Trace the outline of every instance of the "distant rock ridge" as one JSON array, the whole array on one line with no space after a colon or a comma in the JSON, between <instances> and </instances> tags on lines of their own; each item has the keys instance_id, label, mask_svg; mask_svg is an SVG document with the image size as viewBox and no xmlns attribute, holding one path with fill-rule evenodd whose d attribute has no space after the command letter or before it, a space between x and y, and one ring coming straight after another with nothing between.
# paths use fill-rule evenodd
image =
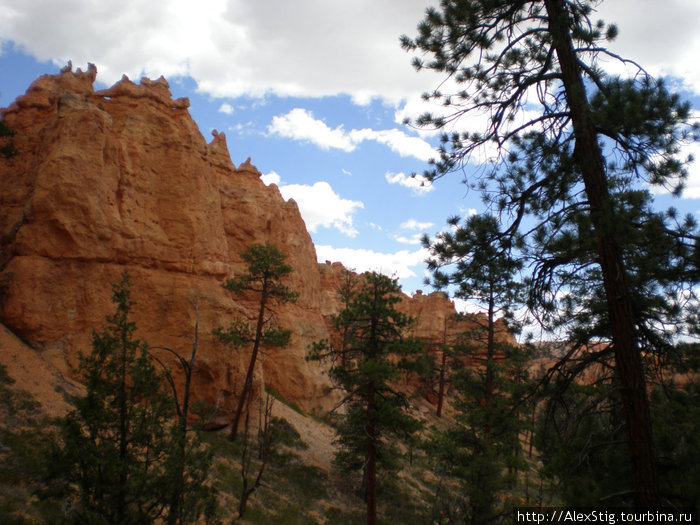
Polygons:
<instances>
[{"instance_id":1,"label":"distant rock ridge","mask_svg":"<svg viewBox=\"0 0 700 525\"><path fill-rule=\"evenodd\" d=\"M166 79L133 83L126 76L109 89L94 91L96 68L91 64L85 72L66 67L59 74L41 76L12 105L0 111L9 126L18 133L12 138L19 154L0 163L0 321L67 377L73 374L80 353L90 350L91 334L113 310L110 283L117 282L123 269L131 273L137 336L156 346L166 346L186 355L191 349L195 316L191 301L197 304L201 316L195 390L199 397L219 405L221 420L225 420L242 385L248 352L226 347L211 335L212 329L238 316L256 311L253 297L235 300L220 286L224 279L246 269L239 255L253 243L276 243L294 270L288 285L301 293L298 302L278 308L279 323L293 331L290 348L268 350L255 378L258 392L264 383L308 411L322 412L334 406L338 398L321 365L304 360L311 342L328 337L329 317L337 311L331 274L343 266L317 264L315 249L295 202L284 200L276 186L266 186L249 158L237 168L231 160L224 133L214 131L212 141L207 144L188 111L188 99L173 99ZM431 298L432 294L407 302L409 312ZM455 309L446 297L439 308ZM424 321L426 334L433 329Z\"/></svg>"}]
</instances>

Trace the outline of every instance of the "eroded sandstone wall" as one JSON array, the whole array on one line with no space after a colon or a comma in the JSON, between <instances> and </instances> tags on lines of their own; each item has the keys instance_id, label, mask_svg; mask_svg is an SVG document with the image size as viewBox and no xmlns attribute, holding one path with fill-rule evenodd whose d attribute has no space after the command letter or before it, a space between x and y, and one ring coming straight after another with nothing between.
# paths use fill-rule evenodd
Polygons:
<instances>
[{"instance_id":1,"label":"eroded sandstone wall","mask_svg":"<svg viewBox=\"0 0 700 525\"><path fill-rule=\"evenodd\" d=\"M265 349L255 380L258 393L265 383L306 410L320 412L332 408L339 399L320 364L304 360L311 343L329 336L330 319L342 306L336 291L345 270L340 263L317 264L315 250L295 202L284 200L276 186L266 186L249 160L237 167L232 163L224 134L215 132L207 144L188 112L187 99L173 100L167 81L142 79L138 85L125 78L109 89L94 91L96 71L91 65L87 72L66 70L36 79L25 95L0 113L17 134L13 139L18 155L0 162L0 322L33 348L56 373L74 377L79 353L89 351L92 331L100 328L113 309L110 284L118 281L124 269L131 275L137 335L153 346L165 346L187 356L192 348L197 307L199 314L198 354L194 390L199 398L219 405L221 422L227 421L244 378L249 351L227 347L211 335L212 330L236 317L256 315L255 297L232 298L220 285L225 279L245 270L240 254L253 243L271 242L278 246L294 270L287 284L300 293L298 302L276 308L280 325L292 330L292 342L287 349ZM478 316L453 322L454 305L443 293L403 295L400 309L417 319L411 335L422 338L436 352L440 345L479 320Z\"/></svg>"},{"instance_id":2,"label":"eroded sandstone wall","mask_svg":"<svg viewBox=\"0 0 700 525\"><path fill-rule=\"evenodd\" d=\"M0 306L0 320L67 374L76 367L78 352L90 350L91 333L112 311L110 283L118 281L124 269L132 275L138 335L154 346L168 346L185 355L191 350L195 317L192 301L200 311L199 355L195 387L201 398L220 403L223 412L230 410L233 398L240 389L248 353L225 347L211 335L211 330L234 316L254 312L253 298L234 301L220 285L224 279L244 270L239 254L254 242L275 242L294 269L289 285L300 292L298 303L279 308L279 322L294 331L290 348L268 350L258 373L258 389L263 381L308 410L321 410L333 403L328 381L319 365L303 359L310 342L328 335L321 311L321 288L314 247L294 201L285 202L275 186L265 187L256 168L247 161L237 168L231 161L223 132L207 144L187 110L187 99L173 100L166 80L143 80L138 85L125 78L108 90L94 91L95 68L86 71L69 71L41 77L2 114L9 126L17 132L14 143L19 155L0 162L0 277L6 288Z\"/></svg>"}]
</instances>

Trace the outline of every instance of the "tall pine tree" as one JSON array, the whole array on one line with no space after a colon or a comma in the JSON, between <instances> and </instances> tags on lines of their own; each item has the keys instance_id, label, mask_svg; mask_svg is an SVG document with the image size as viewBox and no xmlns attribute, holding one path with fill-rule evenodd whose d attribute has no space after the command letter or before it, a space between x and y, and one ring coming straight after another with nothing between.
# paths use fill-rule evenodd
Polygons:
<instances>
[{"instance_id":1,"label":"tall pine tree","mask_svg":"<svg viewBox=\"0 0 700 525\"><path fill-rule=\"evenodd\" d=\"M228 280L222 285L237 296L253 292L257 300L257 315L250 319L235 319L228 328L219 327L213 332L221 339L237 346L251 345L251 352L244 382L231 426L230 439L235 440L248 398L252 395L253 375L258 356L262 345L284 348L288 343L292 332L275 325L271 309L274 304L280 304L297 301L298 292L293 291L282 282L292 271L292 267L285 263L284 257L277 247L271 244L254 244L240 255L247 264L247 271L239 276ZM251 320L255 322L254 329L250 324Z\"/></svg>"},{"instance_id":2,"label":"tall pine tree","mask_svg":"<svg viewBox=\"0 0 700 525\"><path fill-rule=\"evenodd\" d=\"M687 174L679 147L696 137L689 123L690 107L639 68L630 80L609 77L600 67L600 57L620 59L605 49L604 40L614 38L618 29L590 19L596 2L589 0L518 0L507 2L488 0L442 0L439 8L430 8L415 39L402 37L405 49L422 51L428 58L415 57L415 67L439 71L448 77L442 89L425 96L441 100L450 112L445 115L423 115L416 123L442 129L466 115L485 115L490 119L482 131L444 133L441 155L427 175L431 180L462 168L479 148L487 145L498 150L500 161L467 183L484 191L488 203L504 218L506 235L522 232L531 266L530 304L544 322L560 318L562 304L585 322L590 306L601 306L588 318L589 336L610 340L623 410L632 475L631 483L637 507L656 507L661 503L642 353L652 353L647 335L684 322L676 305L658 307L661 302L676 303L678 283L693 285L697 280L694 222L651 211L649 185L672 187L679 192ZM652 262L668 261L646 270L644 283L636 279L634 255L651 249L658 239L640 239L634 232L652 229L663 238L659 244L673 248ZM663 270L665 266L687 268L673 284ZM640 304L642 289L651 290L657 307L652 313L649 299ZM583 277L588 282L583 297L579 285ZM672 316L658 320L650 315L657 312ZM633 214L633 203L641 204Z\"/></svg>"},{"instance_id":3,"label":"tall pine tree","mask_svg":"<svg viewBox=\"0 0 700 525\"><path fill-rule=\"evenodd\" d=\"M462 522L475 524L502 522L508 514L508 495L518 478L516 472L524 465L519 435L523 426L521 414L524 408L521 398L525 391L526 377L522 366L524 355L520 349L497 335L497 316L510 317L510 310L522 303L521 286L516 277L523 264L512 256L511 238L502 235L496 218L489 215L470 216L462 225L457 217L450 219L451 229L441 233L433 240L426 237L423 242L432 254L427 266L433 271L433 279L427 282L438 288L453 287L455 296L478 303L486 309L484 319L474 316L474 328L462 334L452 349L454 365L450 382L454 389L455 424L441 435L435 436L427 449L444 464L441 468L459 481L460 497L453 495L436 503L451 506L460 501Z\"/></svg>"},{"instance_id":4,"label":"tall pine tree","mask_svg":"<svg viewBox=\"0 0 700 525\"><path fill-rule=\"evenodd\" d=\"M419 427L419 423L409 415L406 395L396 390L395 386L401 375L401 368L408 356L418 349L418 345L404 338L411 319L395 308L400 299L400 288L395 280L377 273L367 273L362 275L357 285L350 290L344 308L336 317L336 327L343 335L341 346L330 348L326 340L316 345L310 355L311 359L331 358L330 376L343 388L345 413L339 426L339 451L336 456L337 464L350 471L363 470L368 525L377 524L377 497L378 471L380 467L390 471L398 468L400 455L393 440L413 434Z\"/></svg>"},{"instance_id":5,"label":"tall pine tree","mask_svg":"<svg viewBox=\"0 0 700 525\"><path fill-rule=\"evenodd\" d=\"M56 475L65 480L68 493L66 515L70 523L105 523L117 525L150 523L166 515L171 483L170 457L177 447L171 435L174 426L172 402L164 388L163 379L149 359L146 343L134 338L135 323L129 319L133 302L130 297L130 278L125 272L120 283L113 285L113 301L117 307L103 331L94 333L92 353L81 357L80 372L85 383L86 395L72 400L75 407L60 424L61 441L53 453L52 466Z\"/></svg>"}]
</instances>

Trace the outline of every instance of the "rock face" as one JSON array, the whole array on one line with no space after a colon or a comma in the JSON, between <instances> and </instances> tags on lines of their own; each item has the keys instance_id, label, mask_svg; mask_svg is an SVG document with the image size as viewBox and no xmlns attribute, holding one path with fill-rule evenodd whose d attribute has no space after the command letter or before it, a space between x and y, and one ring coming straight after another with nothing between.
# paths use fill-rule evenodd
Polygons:
<instances>
[{"instance_id":1,"label":"rock face","mask_svg":"<svg viewBox=\"0 0 700 525\"><path fill-rule=\"evenodd\" d=\"M449 299L444 292L433 292L427 295L419 290L411 297L404 294L401 298L401 302L397 304L397 309L413 318L414 321L409 335L432 345L436 345L455 342L459 336L486 322L486 317L481 314L465 314L457 318L454 302ZM323 300L322 313L328 317L339 311L342 307L337 291L346 275L357 278L357 274L347 271L340 262L327 262L319 265L321 276ZM504 323L499 320L496 324L496 338L512 344L516 344L515 338L507 329Z\"/></svg>"},{"instance_id":2,"label":"rock face","mask_svg":"<svg viewBox=\"0 0 700 525\"><path fill-rule=\"evenodd\" d=\"M442 344L455 344L467 334L477 334L481 331L475 346L483 350L478 350L469 358L465 360L465 365L475 367L483 366L486 358L485 338L486 316L482 314L464 314L457 317L454 303L442 292L435 292L425 295L419 290L411 297L402 294L401 301L395 306L398 310L413 318L409 336L423 341L424 347L438 366L442 359ZM340 262L319 264L324 298L322 312L329 318L343 307L336 291L346 279L357 279L357 274L346 270ZM438 385L435 377L432 381L409 384L409 390L420 389L430 403L436 403ZM499 319L496 323L495 340L515 345L516 341L503 322Z\"/></svg>"},{"instance_id":3,"label":"rock face","mask_svg":"<svg viewBox=\"0 0 700 525\"><path fill-rule=\"evenodd\" d=\"M189 114L187 99L174 100L164 78L135 84L125 77L110 89L94 91L95 68L91 65L87 72L67 70L37 79L23 97L1 112L8 125L18 133L13 139L18 155L0 161L0 321L24 341L57 375L74 376L80 352L90 351L91 335L113 311L110 283L118 282L124 269L131 275L137 336L153 346L169 347L184 356L191 352L197 308L199 313L198 356L193 388L198 398L218 404L221 423L227 421L243 382L250 351L225 346L210 334L214 328L256 311L254 297L232 298L220 285L227 278L246 270L239 255L253 243L269 242L278 246L294 270L287 284L301 294L297 302L277 308L279 324L293 331L289 348L265 350L255 378L258 393L264 383L308 411L320 412L334 406L338 400L321 365L304 360L311 343L329 336L329 319L341 306L336 291L344 270L340 263L317 264L315 249L294 201L285 201L276 186L264 186L257 169L248 160L237 168L231 161L224 134L213 132L213 140L207 144ZM449 338L462 326L449 321L455 306L442 294L404 296L401 308L418 319L413 334L436 344L443 342L447 322Z\"/></svg>"},{"instance_id":4,"label":"rock face","mask_svg":"<svg viewBox=\"0 0 700 525\"><path fill-rule=\"evenodd\" d=\"M187 111L187 99L172 100L167 81L143 79L138 86L125 78L108 90L93 91L96 70L91 66L87 72L64 71L58 75L41 77L13 104L2 112L7 124L18 133L13 139L19 155L0 162L0 278L5 290L0 307L0 320L65 373L76 367L78 352L90 350L91 331L104 323L105 315L113 312L110 283L119 281L123 269L131 273L137 335L153 346L168 346L184 355L191 352L195 315L191 302L196 303L201 316L195 388L202 398L219 403L223 412L229 411L235 394L240 391L248 353L224 346L211 335L212 329L254 309L254 303L233 300L220 285L224 279L244 270L239 254L255 241L276 243L294 269L288 284L301 293L297 303L280 309L278 322L294 332L289 349L268 351L258 375L258 388L262 380L307 410L321 410L331 405L330 386L319 365L306 363L304 356L310 342L328 335L321 309L321 288L314 247L294 201L285 202L275 186L265 187L256 168L247 162L236 168L230 158L224 134L216 133L208 145Z\"/></svg>"}]
</instances>

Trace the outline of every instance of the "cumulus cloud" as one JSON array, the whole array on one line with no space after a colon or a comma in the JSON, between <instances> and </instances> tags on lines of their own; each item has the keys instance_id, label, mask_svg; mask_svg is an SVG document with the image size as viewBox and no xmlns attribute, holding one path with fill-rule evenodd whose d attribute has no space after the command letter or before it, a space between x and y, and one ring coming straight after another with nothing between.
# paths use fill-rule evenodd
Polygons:
<instances>
[{"instance_id":1,"label":"cumulus cloud","mask_svg":"<svg viewBox=\"0 0 700 525\"><path fill-rule=\"evenodd\" d=\"M460 313L487 313L488 309L487 307L475 301L459 298L453 298L453 303L454 301L456 311Z\"/></svg>"},{"instance_id":2,"label":"cumulus cloud","mask_svg":"<svg viewBox=\"0 0 700 525\"><path fill-rule=\"evenodd\" d=\"M42 0L4 0L0 13L0 39L13 42L42 61L55 60L62 65L70 58L75 64L96 63L102 80L110 85L125 73L135 79L144 73L150 76L192 75L202 91L217 96L263 95L273 93L283 96L319 96L348 94L358 103L365 104L376 98L395 103L409 95L431 88L410 66L410 56L399 47L398 38L401 34L414 34L426 7L425 0L397 0L378 3L368 0L341 3L304 0L292 3L281 0L202 0L195 2L180 0L132 0L121 6L91 1L49 2Z\"/></svg>"},{"instance_id":3,"label":"cumulus cloud","mask_svg":"<svg viewBox=\"0 0 700 525\"><path fill-rule=\"evenodd\" d=\"M697 30L700 23L700 3L694 0L665 0L662 10L655 0L619 0L603 2L597 7L599 17L609 23L618 24L619 34L616 40L608 44L609 48L623 57L635 60L653 75L668 75L679 77L687 89L700 95L700 64L696 57L700 54L700 35ZM610 60L603 65L614 72L623 72L623 67L618 61ZM654 35L663 35L655 39Z\"/></svg>"},{"instance_id":4,"label":"cumulus cloud","mask_svg":"<svg viewBox=\"0 0 700 525\"><path fill-rule=\"evenodd\" d=\"M408 237L401 235L395 235L394 238L396 241L404 244L417 245L421 245L422 234L418 233Z\"/></svg>"},{"instance_id":5,"label":"cumulus cloud","mask_svg":"<svg viewBox=\"0 0 700 525\"><path fill-rule=\"evenodd\" d=\"M429 143L419 137L411 136L400 130L396 129L387 130L357 129L346 131L342 125L334 128L329 127L324 121L316 119L310 111L300 108L295 108L286 114L273 117L272 121L268 128L269 133L296 140L308 141L323 149L338 149L348 152L354 151L361 142L368 141L374 141L387 146L393 151L404 157L412 156L425 161L437 155Z\"/></svg>"},{"instance_id":6,"label":"cumulus cloud","mask_svg":"<svg viewBox=\"0 0 700 525\"><path fill-rule=\"evenodd\" d=\"M420 222L412 218L408 220L403 222L399 226L400 229L411 230L418 230L423 231L434 226L434 222Z\"/></svg>"},{"instance_id":7,"label":"cumulus cloud","mask_svg":"<svg viewBox=\"0 0 700 525\"><path fill-rule=\"evenodd\" d=\"M418 99L421 92L434 89L443 78L426 72L417 74L410 65L410 55L399 48L398 37L402 34L413 36L427 6L438 1L414 0L358 0L343 3L302 0L292 3L282 0L201 0L195 3L182 0L131 0L117 9L110 3L89 1L49 2L42 0L4 0L0 12L0 40L13 43L42 61L54 60L62 65L70 58L76 64L97 63L101 80L110 85L125 73L135 79L144 73L150 76L191 75L202 91L215 96L264 95L271 92L283 96L319 96L348 94L360 105L377 98L393 104ZM696 0L665 0L661 9L657 0L615 0L600 3L600 17L620 24L620 36L610 47L624 55L632 57L654 72L678 75L694 90L700 93L700 31L700 6Z\"/></svg>"},{"instance_id":8,"label":"cumulus cloud","mask_svg":"<svg viewBox=\"0 0 700 525\"><path fill-rule=\"evenodd\" d=\"M309 232L316 232L318 227L333 228L350 237L355 237L358 233L353 224L353 216L356 211L364 207L362 202L341 198L326 181L319 181L310 186L298 184L281 185L279 188L282 195L285 199L294 199L299 207L302 216Z\"/></svg>"},{"instance_id":9,"label":"cumulus cloud","mask_svg":"<svg viewBox=\"0 0 700 525\"><path fill-rule=\"evenodd\" d=\"M280 192L285 199L294 199L298 206L307 228L311 232L316 232L319 227L333 228L350 237L355 237L358 233L354 225L354 215L357 210L364 208L364 203L342 198L333 190L329 183L323 181L317 182L312 185L292 184L281 184L281 177L276 171L272 171L260 176L261 180L267 185L276 184L279 188Z\"/></svg>"},{"instance_id":10,"label":"cumulus cloud","mask_svg":"<svg viewBox=\"0 0 700 525\"><path fill-rule=\"evenodd\" d=\"M422 265L428 254L426 250L422 248L414 251L402 250L392 253L385 253L362 249L338 248L326 245L317 245L316 249L318 261L341 261L346 268L359 272L374 271L393 277L401 279L417 276L413 268Z\"/></svg>"},{"instance_id":11,"label":"cumulus cloud","mask_svg":"<svg viewBox=\"0 0 700 525\"><path fill-rule=\"evenodd\" d=\"M234 109L231 105L227 103L223 103L219 108L218 111L222 113L230 115L234 113Z\"/></svg>"},{"instance_id":12,"label":"cumulus cloud","mask_svg":"<svg viewBox=\"0 0 700 525\"><path fill-rule=\"evenodd\" d=\"M401 172L395 174L388 171L385 175L385 179L391 184L397 184L411 189L414 194L419 195L423 195L434 190L434 186L422 175L408 176Z\"/></svg>"},{"instance_id":13,"label":"cumulus cloud","mask_svg":"<svg viewBox=\"0 0 700 525\"><path fill-rule=\"evenodd\" d=\"M400 231L401 230L415 231L418 232L410 235L394 235L394 240L403 244L420 245L425 231L435 225L431 222L420 222L413 218L403 221L399 226Z\"/></svg>"},{"instance_id":14,"label":"cumulus cloud","mask_svg":"<svg viewBox=\"0 0 700 525\"><path fill-rule=\"evenodd\" d=\"M352 130L349 134L354 143L359 143L365 140L371 140L386 145L393 151L403 157L412 156L424 161L428 161L432 158L437 157L437 153L429 143L419 137L411 136L397 129L387 130L383 130L362 129L360 130Z\"/></svg>"},{"instance_id":15,"label":"cumulus cloud","mask_svg":"<svg viewBox=\"0 0 700 525\"><path fill-rule=\"evenodd\" d=\"M285 115L273 117L272 121L268 128L268 132L287 138L308 141L324 149L338 149L348 152L353 151L356 147L356 143L352 140L341 126L331 129L325 122L314 118L311 112L300 108L295 108Z\"/></svg>"},{"instance_id":16,"label":"cumulus cloud","mask_svg":"<svg viewBox=\"0 0 700 525\"><path fill-rule=\"evenodd\" d=\"M267 185L275 184L279 186L281 179L280 175L276 172L274 171L269 172L271 173L264 174L260 177L263 182Z\"/></svg>"}]
</instances>

